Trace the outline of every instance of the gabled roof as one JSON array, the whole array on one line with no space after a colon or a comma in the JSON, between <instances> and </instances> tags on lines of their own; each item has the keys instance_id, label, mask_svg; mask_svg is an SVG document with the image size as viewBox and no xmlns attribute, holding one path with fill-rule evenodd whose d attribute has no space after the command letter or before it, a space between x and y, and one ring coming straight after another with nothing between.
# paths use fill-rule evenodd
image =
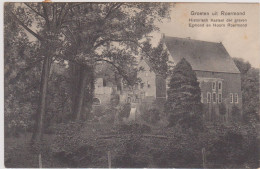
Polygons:
<instances>
[{"instance_id":1,"label":"gabled roof","mask_svg":"<svg viewBox=\"0 0 260 169\"><path fill-rule=\"evenodd\" d=\"M193 40L188 38L181 38L165 36L164 39L165 44L171 55L176 63L180 61L183 57L190 63L193 69L194 70L207 71L216 72L239 73L240 73L233 60L228 53L222 43L209 42L197 40Z\"/></svg>"}]
</instances>

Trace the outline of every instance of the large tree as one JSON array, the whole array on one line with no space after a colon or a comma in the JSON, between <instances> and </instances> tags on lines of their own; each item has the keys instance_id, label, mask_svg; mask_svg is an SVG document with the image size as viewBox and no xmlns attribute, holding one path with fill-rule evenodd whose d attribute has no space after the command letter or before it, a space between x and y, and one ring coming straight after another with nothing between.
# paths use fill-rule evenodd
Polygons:
<instances>
[{"instance_id":1,"label":"large tree","mask_svg":"<svg viewBox=\"0 0 260 169\"><path fill-rule=\"evenodd\" d=\"M202 124L201 125L202 111L202 105L200 101L201 93L199 85L195 72L192 69L191 65L183 58L175 67L172 73L169 85L169 88L167 92L168 96L166 106L166 110L169 116L169 126L172 126L178 124L185 128L200 129Z\"/></svg>"},{"instance_id":2,"label":"large tree","mask_svg":"<svg viewBox=\"0 0 260 169\"><path fill-rule=\"evenodd\" d=\"M77 99L75 109L77 119L80 119L85 91L86 79L86 71L93 67L98 61L104 61L113 65L123 76L127 76L122 65L129 63L135 59L133 55L142 52L142 40L146 38L148 34L158 29L155 25L156 21L160 21L164 18L169 16L170 4L162 3L23 3L14 5L14 8L5 8L8 14L19 26L25 30L38 42L40 47L38 55L38 58L43 60L41 77L40 96L38 105L37 118L33 139L39 140L42 135L43 125L46 109L46 99L48 88L49 75L51 64L54 60L61 61L66 60L71 62L80 67L82 77L78 83ZM104 50L108 48L109 46L111 50Z\"/></svg>"},{"instance_id":3,"label":"large tree","mask_svg":"<svg viewBox=\"0 0 260 169\"><path fill-rule=\"evenodd\" d=\"M39 95L38 88L40 80L39 73L40 75L40 64L42 59L37 57L39 51L38 45L29 41L28 37L23 29L16 24L8 14L6 10L4 12L4 76L5 112L5 133L9 134L17 129L20 130L25 127L26 129L31 123L31 117L32 113L36 111L38 94ZM15 7L14 4L9 4L5 6L5 9L13 9Z\"/></svg>"},{"instance_id":4,"label":"large tree","mask_svg":"<svg viewBox=\"0 0 260 169\"><path fill-rule=\"evenodd\" d=\"M244 120L248 121L251 120L259 120L259 114L258 116L260 106L259 101L259 69L253 68L249 62L245 62L243 59L239 58L233 58L234 61L236 65L241 73L241 84L243 107L243 112Z\"/></svg>"}]
</instances>

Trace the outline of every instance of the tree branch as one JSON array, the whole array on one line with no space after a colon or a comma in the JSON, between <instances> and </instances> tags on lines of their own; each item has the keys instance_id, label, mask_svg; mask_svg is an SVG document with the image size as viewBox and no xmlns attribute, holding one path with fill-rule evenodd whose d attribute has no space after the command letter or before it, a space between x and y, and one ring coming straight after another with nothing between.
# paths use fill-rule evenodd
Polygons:
<instances>
[{"instance_id":1,"label":"tree branch","mask_svg":"<svg viewBox=\"0 0 260 169\"><path fill-rule=\"evenodd\" d=\"M61 22L59 23L63 24L64 21L66 16L67 16L68 13L70 9L71 9L77 6L84 4L85 3L80 2L82 3L78 3L74 5L72 5L66 9L65 8L65 12L61 19Z\"/></svg>"},{"instance_id":2,"label":"tree branch","mask_svg":"<svg viewBox=\"0 0 260 169\"><path fill-rule=\"evenodd\" d=\"M112 41L117 42L129 42L133 43L143 51L141 52L144 52L149 58L150 56L150 55L147 51L146 52L143 48L137 41L129 39L111 39L110 38L102 40L94 46L94 50L95 49L107 42L111 41L112 43Z\"/></svg>"},{"instance_id":3,"label":"tree branch","mask_svg":"<svg viewBox=\"0 0 260 169\"><path fill-rule=\"evenodd\" d=\"M16 15L12 12L10 12L10 14L23 28L35 37L39 40L42 41L45 39L43 38L28 27L20 20L18 19Z\"/></svg>"},{"instance_id":4,"label":"tree branch","mask_svg":"<svg viewBox=\"0 0 260 169\"><path fill-rule=\"evenodd\" d=\"M47 10L45 4L46 3L42 3L42 5L44 13L47 26L48 29L50 29L50 23L49 18L47 12Z\"/></svg>"},{"instance_id":5,"label":"tree branch","mask_svg":"<svg viewBox=\"0 0 260 169\"><path fill-rule=\"evenodd\" d=\"M28 3L24 2L25 5L38 15L45 19L46 19L44 15L32 8Z\"/></svg>"},{"instance_id":6,"label":"tree branch","mask_svg":"<svg viewBox=\"0 0 260 169\"><path fill-rule=\"evenodd\" d=\"M130 85L131 83L128 78L128 76L123 73L125 73L124 70L111 61L104 59L99 59L95 61L97 62L102 61L106 62L110 64L117 69L118 72Z\"/></svg>"},{"instance_id":7,"label":"tree branch","mask_svg":"<svg viewBox=\"0 0 260 169\"><path fill-rule=\"evenodd\" d=\"M116 3L114 4L113 4L111 8L109 10L107 14L104 19L105 20L112 14L114 10L118 9L122 4L123 6L123 3Z\"/></svg>"}]
</instances>

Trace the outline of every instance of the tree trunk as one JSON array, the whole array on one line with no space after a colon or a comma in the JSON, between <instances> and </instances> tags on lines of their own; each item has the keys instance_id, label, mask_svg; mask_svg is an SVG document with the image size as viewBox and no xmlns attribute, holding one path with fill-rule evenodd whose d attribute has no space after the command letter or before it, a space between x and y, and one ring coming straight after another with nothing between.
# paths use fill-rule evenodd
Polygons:
<instances>
[{"instance_id":1,"label":"tree trunk","mask_svg":"<svg viewBox=\"0 0 260 169\"><path fill-rule=\"evenodd\" d=\"M77 95L78 97L75 109L76 113L76 121L80 121L79 120L81 116L83 106L83 102L85 94L86 81L87 77L86 67L84 66L80 67L82 68L80 74L80 80L79 84L78 95Z\"/></svg>"},{"instance_id":2,"label":"tree trunk","mask_svg":"<svg viewBox=\"0 0 260 169\"><path fill-rule=\"evenodd\" d=\"M81 70L79 66L80 65L75 64L70 62L69 65L70 71L71 87L71 98L72 102L71 109L72 107L72 112L75 116L73 117L76 117L76 109L78 97L78 93L80 80Z\"/></svg>"},{"instance_id":3,"label":"tree trunk","mask_svg":"<svg viewBox=\"0 0 260 169\"><path fill-rule=\"evenodd\" d=\"M46 98L47 94L48 82L49 75L51 63L51 59L49 56L45 56L43 65L42 70L41 79L40 96L39 102L38 109L36 116L36 121L34 131L32 137L32 142L39 142L42 137L43 129L43 122L45 114L46 108Z\"/></svg>"}]
</instances>

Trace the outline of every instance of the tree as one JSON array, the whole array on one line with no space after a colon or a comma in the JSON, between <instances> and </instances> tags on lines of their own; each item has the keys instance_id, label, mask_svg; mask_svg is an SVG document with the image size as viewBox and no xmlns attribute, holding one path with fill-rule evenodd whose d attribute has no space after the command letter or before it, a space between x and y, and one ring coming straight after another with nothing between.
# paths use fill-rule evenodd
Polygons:
<instances>
[{"instance_id":1,"label":"tree","mask_svg":"<svg viewBox=\"0 0 260 169\"><path fill-rule=\"evenodd\" d=\"M43 60L41 77L40 94L34 133L32 138L33 142L41 139L43 127L43 123L46 111L46 100L48 88L49 74L51 65L54 60L59 61L66 60L79 65L82 77L78 83L77 102L75 108L77 121L79 120L83 105L85 92L86 80L86 73L90 67L94 66L98 61L104 61L111 64L127 79L127 75L124 70L124 65L134 60L134 55L141 51L142 45L141 40L145 39L147 35L157 29L155 23L169 16L169 5L164 3L23 3L11 8L6 8L5 10L15 23L25 30L35 38L40 47L37 58ZM103 50L112 45L111 50Z\"/></svg>"},{"instance_id":2,"label":"tree","mask_svg":"<svg viewBox=\"0 0 260 169\"><path fill-rule=\"evenodd\" d=\"M243 116L245 121L247 122L251 120L256 121L254 120L259 120L258 114L259 110L259 69L253 68L250 63L246 62L242 59L238 58L233 58L236 65L241 73L241 88L242 92L243 108Z\"/></svg>"},{"instance_id":3,"label":"tree","mask_svg":"<svg viewBox=\"0 0 260 169\"><path fill-rule=\"evenodd\" d=\"M65 31L65 37L68 41L70 50L66 50L70 53L68 60L72 62L76 61L83 70L91 64L95 68L95 64L101 61L106 62L114 66L116 70L130 86L134 85L137 79L135 78L137 69L133 69L135 59L135 55L145 52L142 41L146 39L148 34L156 30L155 21L159 21L164 18L169 16L169 6L162 3L151 4L145 3L88 3L84 5L81 5L73 11L72 20L76 20L76 22L71 22ZM77 119L79 119L82 109L82 102L84 93L85 77L83 72L78 87L78 97L76 103L75 110Z\"/></svg>"},{"instance_id":4,"label":"tree","mask_svg":"<svg viewBox=\"0 0 260 169\"><path fill-rule=\"evenodd\" d=\"M201 93L199 85L197 81L196 75L191 66L184 58L176 65L174 69L170 79L169 88L167 92L168 93L168 97L166 105L166 109L169 116L169 125L172 126L176 124L183 126L183 128L190 128L197 129L201 128L202 109L202 105L200 101L200 97Z\"/></svg>"},{"instance_id":5,"label":"tree","mask_svg":"<svg viewBox=\"0 0 260 169\"><path fill-rule=\"evenodd\" d=\"M26 129L30 127L32 122L32 114L36 111L37 103L37 99L39 95L38 88L40 80L39 76L40 72L40 64L42 59L37 57L39 50L38 44L30 42L27 35L23 29L17 25L15 21L8 15L7 11L11 10L15 7L14 4L9 3L5 5L4 18L4 84L5 120L5 133L14 132L9 129L13 130L14 123L17 129Z\"/></svg>"}]
</instances>

